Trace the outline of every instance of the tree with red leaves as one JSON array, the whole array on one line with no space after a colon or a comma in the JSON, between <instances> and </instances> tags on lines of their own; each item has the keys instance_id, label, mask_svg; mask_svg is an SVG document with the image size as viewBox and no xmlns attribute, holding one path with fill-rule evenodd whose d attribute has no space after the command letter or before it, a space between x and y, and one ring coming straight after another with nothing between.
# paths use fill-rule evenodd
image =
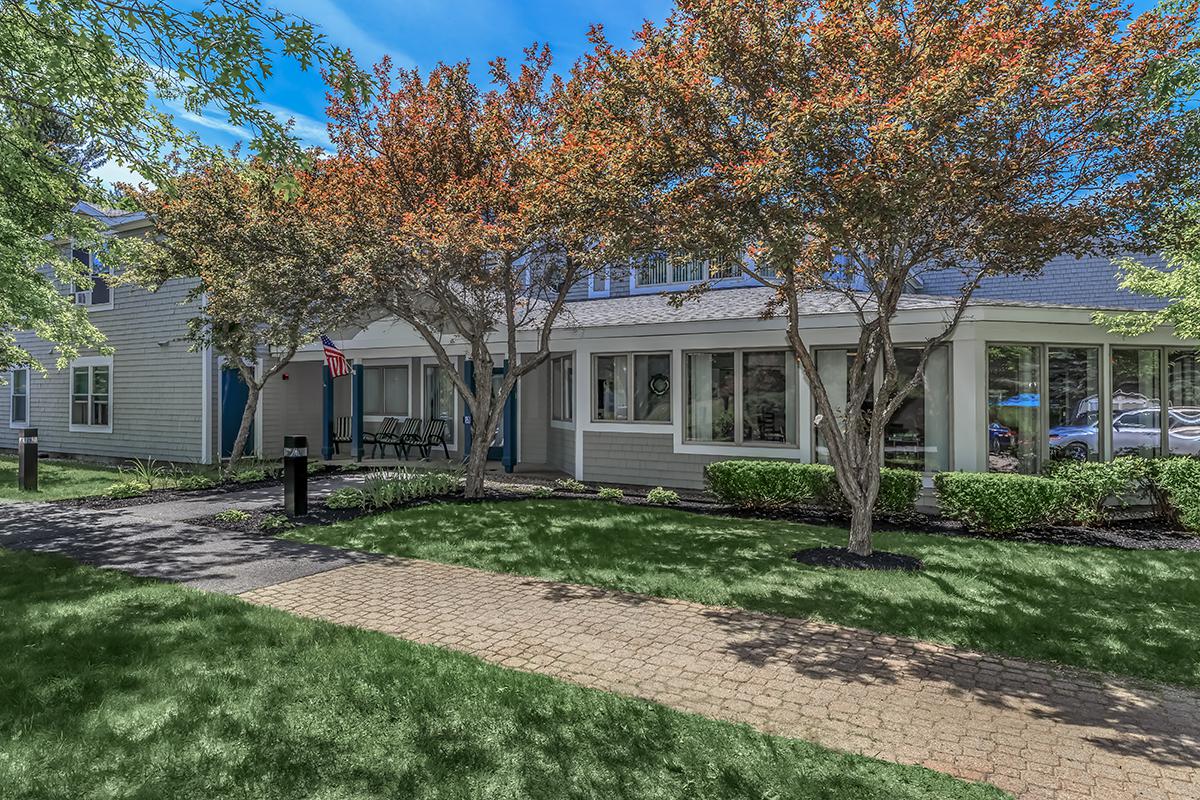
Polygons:
<instances>
[{"instance_id":1,"label":"tree with red leaves","mask_svg":"<svg viewBox=\"0 0 1200 800\"><path fill-rule=\"evenodd\" d=\"M502 59L491 63L492 90L482 91L470 79L468 64L439 65L424 76L418 70L394 72L386 59L375 68L378 89L371 95L332 96L328 110L337 154L316 164L303 196L348 240L360 295L412 327L427 344L463 399L473 423L466 474L466 496L480 494L489 446L502 419L504 405L519 380L548 359L551 330L565 303L567 288L585 276L595 254L577 221L590 206L583 188L594 175L595 163L564 134L563 121L572 98L563 81L551 78L549 49L530 48L515 75ZM474 364L474 383L458 370L454 356L461 347ZM500 359L506 368L502 379L493 386L493 367Z\"/></svg>"},{"instance_id":2,"label":"tree with red leaves","mask_svg":"<svg viewBox=\"0 0 1200 800\"><path fill-rule=\"evenodd\" d=\"M1195 5L1133 17L1117 0L1063 0L1047 3L1010 0L685 0L663 25L646 24L634 50L619 50L594 31L595 50L586 71L595 98L591 138L610 154L616 174L650 176L633 219L668 248L743 259L745 273L777 292L767 312L787 315L787 340L813 389L819 428L851 512L850 551L871 554L872 511L879 491L884 429L906 396L922 382L926 359L953 331L980 281L991 274L1035 274L1050 258L1063 253L1110 253L1138 246L1137 216L1180 165L1180 133L1189 117L1177 104L1149 103L1146 94L1160 64L1191 55ZM860 333L849 373L846 408L835 407L798 321L806 292L838 292L856 315ZM900 379L891 325L903 295L920 274L939 269L962 274L962 287L937 334L914 344L922 353L915 374Z\"/></svg>"}]
</instances>

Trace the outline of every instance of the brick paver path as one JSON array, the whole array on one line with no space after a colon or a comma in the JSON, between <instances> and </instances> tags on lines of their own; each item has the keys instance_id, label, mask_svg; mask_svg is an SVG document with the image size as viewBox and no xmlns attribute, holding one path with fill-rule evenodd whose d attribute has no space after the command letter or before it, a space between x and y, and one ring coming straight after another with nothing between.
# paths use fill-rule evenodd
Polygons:
<instances>
[{"instance_id":1,"label":"brick paver path","mask_svg":"<svg viewBox=\"0 0 1200 800\"><path fill-rule=\"evenodd\" d=\"M413 560L389 559L325 572L245 593L242 598L297 613L463 651L507 667L543 673L587 686L641 697L681 709L896 762L921 764L968 779L988 781L1023 798L1161 798L1200 799L1200 694L1150 687L857 630L685 602L653 598Z\"/></svg>"}]
</instances>

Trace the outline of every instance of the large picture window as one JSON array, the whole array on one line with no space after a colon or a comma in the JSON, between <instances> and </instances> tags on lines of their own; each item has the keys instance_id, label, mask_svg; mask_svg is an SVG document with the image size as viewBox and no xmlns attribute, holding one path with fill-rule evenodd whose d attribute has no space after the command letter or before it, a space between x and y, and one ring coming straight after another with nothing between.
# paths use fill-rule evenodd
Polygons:
<instances>
[{"instance_id":1,"label":"large picture window","mask_svg":"<svg viewBox=\"0 0 1200 800\"><path fill-rule=\"evenodd\" d=\"M884 429L884 466L927 472L943 471L950 468L950 403L949 352L947 347L939 347L930 353L925 366L924 379L909 393ZM843 349L817 350L816 357L819 375L840 422L844 421L848 399L849 376L855 357L855 351ZM919 364L921 350L917 348L896 348L898 382L902 385L913 379ZM830 463L828 446L819 428L816 432L816 458L821 463Z\"/></svg>"},{"instance_id":2,"label":"large picture window","mask_svg":"<svg viewBox=\"0 0 1200 800\"><path fill-rule=\"evenodd\" d=\"M409 371L407 366L369 366L364 368L363 375L364 414L368 416L387 416L400 417L409 415Z\"/></svg>"},{"instance_id":3,"label":"large picture window","mask_svg":"<svg viewBox=\"0 0 1200 800\"><path fill-rule=\"evenodd\" d=\"M1049 417L1048 438L1050 459L1101 460L1103 453L1103 443L1100 432L1100 353L1097 347L1049 347L1047 352L1048 378L1047 402Z\"/></svg>"},{"instance_id":4,"label":"large picture window","mask_svg":"<svg viewBox=\"0 0 1200 800\"><path fill-rule=\"evenodd\" d=\"M72 384L70 428L75 429L94 429L107 430L111 429L110 407L111 403L111 364L96 364L94 365L76 365L71 368Z\"/></svg>"},{"instance_id":5,"label":"large picture window","mask_svg":"<svg viewBox=\"0 0 1200 800\"><path fill-rule=\"evenodd\" d=\"M1200 355L1194 350L1168 351L1167 358L1168 440L1167 444L1169 455L1200 457Z\"/></svg>"},{"instance_id":6,"label":"large picture window","mask_svg":"<svg viewBox=\"0 0 1200 800\"><path fill-rule=\"evenodd\" d=\"M987 348L987 421L988 465L989 471L1034 474L1039 471L1041 462L1041 347L1031 345L992 345Z\"/></svg>"},{"instance_id":7,"label":"large picture window","mask_svg":"<svg viewBox=\"0 0 1200 800\"><path fill-rule=\"evenodd\" d=\"M761 445L795 444L796 369L788 351L730 351L726 352L693 352L686 355L687 382L685 435L690 441Z\"/></svg>"},{"instance_id":8,"label":"large picture window","mask_svg":"<svg viewBox=\"0 0 1200 800\"><path fill-rule=\"evenodd\" d=\"M29 425L29 368L19 368L11 371L9 378L10 404L10 425Z\"/></svg>"},{"instance_id":9,"label":"large picture window","mask_svg":"<svg viewBox=\"0 0 1200 800\"><path fill-rule=\"evenodd\" d=\"M574 389L573 356L554 357L551 361L551 411L553 420L569 422L573 420L574 400Z\"/></svg>"},{"instance_id":10,"label":"large picture window","mask_svg":"<svg viewBox=\"0 0 1200 800\"><path fill-rule=\"evenodd\" d=\"M597 355L594 361L593 419L597 421L623 421L661 423L671 422L671 356L667 353Z\"/></svg>"},{"instance_id":11,"label":"large picture window","mask_svg":"<svg viewBox=\"0 0 1200 800\"><path fill-rule=\"evenodd\" d=\"M1158 456L1162 454L1162 438L1160 390L1161 374L1160 364L1161 352L1158 348L1112 348L1112 393L1111 398L1113 455L1125 455Z\"/></svg>"}]
</instances>

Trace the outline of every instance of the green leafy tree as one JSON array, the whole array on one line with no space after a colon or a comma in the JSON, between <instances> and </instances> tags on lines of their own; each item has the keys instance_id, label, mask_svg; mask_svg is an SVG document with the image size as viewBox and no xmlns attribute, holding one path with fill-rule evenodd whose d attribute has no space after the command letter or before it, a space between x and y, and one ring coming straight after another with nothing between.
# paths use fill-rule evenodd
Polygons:
<instances>
[{"instance_id":1,"label":"green leafy tree","mask_svg":"<svg viewBox=\"0 0 1200 800\"><path fill-rule=\"evenodd\" d=\"M1150 332L1161 326L1170 325L1181 339L1200 340L1200 203L1193 201L1171 217L1171 221L1162 225L1171 232L1163 252L1168 269L1158 269L1131 258L1117 261L1122 288L1137 294L1163 299L1167 304L1156 312L1097 313L1096 320L1112 332L1125 336L1136 336Z\"/></svg>"},{"instance_id":2,"label":"green leafy tree","mask_svg":"<svg viewBox=\"0 0 1200 800\"><path fill-rule=\"evenodd\" d=\"M189 321L189 336L195 350L210 347L223 356L227 366L237 369L249 392L227 470L232 473L244 450L260 393L268 380L290 362L297 349L351 319L356 311L348 285L342 245L330 239L328 226L318 225L306 206L278 188L293 178L290 168L257 159L243 161L204 155L182 165L180 174L172 179L173 192L130 188L130 198L153 220L153 236L116 242L110 249L123 267L117 281L135 282L153 290L171 279L194 280L189 296L196 313ZM264 356L268 362L261 372L256 367Z\"/></svg>"},{"instance_id":3,"label":"green leafy tree","mask_svg":"<svg viewBox=\"0 0 1200 800\"><path fill-rule=\"evenodd\" d=\"M255 102L277 56L295 58L305 69L320 62L338 86L363 86L361 73L306 20L262 6L257 0L215 0L191 7L140 0L0 0L0 370L19 362L42 368L17 342L15 331L30 330L55 344L60 364L104 339L84 313L54 286L85 277L60 251L64 241L95 238L99 232L71 211L79 200L103 200L102 186L89 174L100 156L117 160L152 182L165 183L170 177L164 154L196 144L193 137L178 129L169 108L215 113L249 132L260 155L270 159L296 151L285 125Z\"/></svg>"}]
</instances>

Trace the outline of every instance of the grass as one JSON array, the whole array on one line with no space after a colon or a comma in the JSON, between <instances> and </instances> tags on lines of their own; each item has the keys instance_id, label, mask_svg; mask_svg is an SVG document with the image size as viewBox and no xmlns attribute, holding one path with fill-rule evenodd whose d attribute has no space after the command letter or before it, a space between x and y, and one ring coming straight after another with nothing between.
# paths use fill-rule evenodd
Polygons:
<instances>
[{"instance_id":1,"label":"grass","mask_svg":"<svg viewBox=\"0 0 1200 800\"><path fill-rule=\"evenodd\" d=\"M1200 552L1124 551L903 533L877 533L876 548L921 556L927 567L920 573L857 572L804 566L788 558L798 548L845 544L845 530L789 523L703 516L675 510L625 506L590 501L534 500L427 506L321 527L300 528L285 533L288 538L812 619L960 646L1188 686L1200 685Z\"/></svg>"},{"instance_id":2,"label":"grass","mask_svg":"<svg viewBox=\"0 0 1200 800\"><path fill-rule=\"evenodd\" d=\"M40 460L38 465L39 491L35 492L20 491L17 487L17 461L15 457L0 456L0 500L54 500L102 495L115 482L122 478L114 467L71 461Z\"/></svg>"},{"instance_id":3,"label":"grass","mask_svg":"<svg viewBox=\"0 0 1200 800\"><path fill-rule=\"evenodd\" d=\"M530 674L501 669L465 655L298 617L235 600L76 565L59 557L0 551L0 780L4 798L50 800L84 797L333 798L711 798L938 799L979 800L1004 796L992 787L962 782L931 771L853 756Z\"/></svg>"}]
</instances>

